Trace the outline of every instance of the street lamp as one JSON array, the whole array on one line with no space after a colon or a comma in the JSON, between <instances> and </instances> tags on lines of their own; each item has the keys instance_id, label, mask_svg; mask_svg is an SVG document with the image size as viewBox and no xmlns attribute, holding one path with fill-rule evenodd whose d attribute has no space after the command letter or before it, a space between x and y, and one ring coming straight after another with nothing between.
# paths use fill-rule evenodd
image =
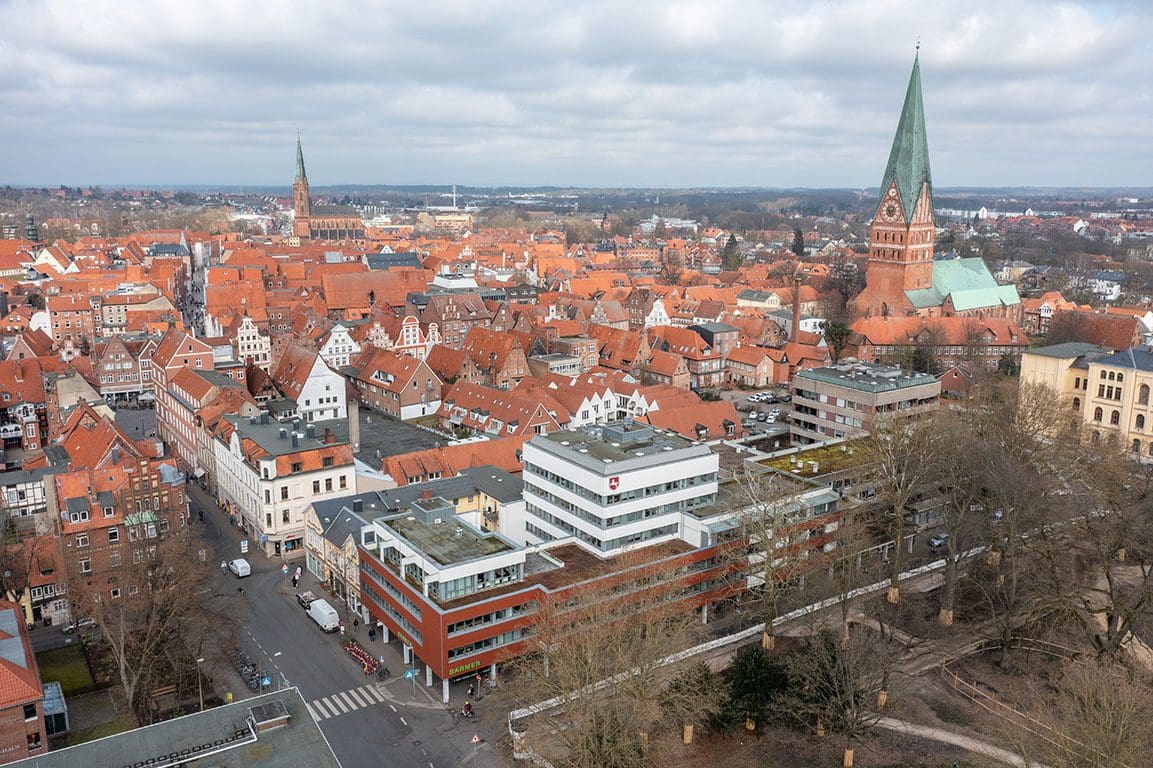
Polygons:
<instances>
[{"instance_id":1,"label":"street lamp","mask_svg":"<svg viewBox=\"0 0 1153 768\"><path fill-rule=\"evenodd\" d=\"M197 668L198 688L199 708L202 712L204 708L202 685L201 665L205 660L202 658L196 658Z\"/></svg>"}]
</instances>

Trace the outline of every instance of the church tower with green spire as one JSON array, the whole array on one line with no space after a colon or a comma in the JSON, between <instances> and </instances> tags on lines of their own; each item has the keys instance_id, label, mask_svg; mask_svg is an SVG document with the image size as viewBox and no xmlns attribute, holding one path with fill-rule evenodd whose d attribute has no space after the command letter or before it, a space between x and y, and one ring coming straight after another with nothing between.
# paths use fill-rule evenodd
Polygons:
<instances>
[{"instance_id":1,"label":"church tower with green spire","mask_svg":"<svg viewBox=\"0 0 1153 768\"><path fill-rule=\"evenodd\" d=\"M308 182L304 162L300 135L298 133L296 149L296 174L293 184L294 218L292 231L294 236L303 241L311 240L311 208Z\"/></svg>"},{"instance_id":2,"label":"church tower with green spire","mask_svg":"<svg viewBox=\"0 0 1153 768\"><path fill-rule=\"evenodd\" d=\"M935 229L932 200L932 185L923 106L918 53L915 58L896 132L881 184L881 196L869 232L870 242L866 288L854 301L855 314L861 316L917 315L917 309L907 292L929 290L933 285L933 264Z\"/></svg>"}]
</instances>

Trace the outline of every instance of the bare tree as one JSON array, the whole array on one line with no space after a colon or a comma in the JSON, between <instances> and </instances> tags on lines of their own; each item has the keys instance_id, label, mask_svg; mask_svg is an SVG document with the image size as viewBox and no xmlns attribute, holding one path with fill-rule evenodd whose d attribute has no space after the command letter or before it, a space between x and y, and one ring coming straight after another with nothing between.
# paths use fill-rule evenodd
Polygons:
<instances>
[{"instance_id":1,"label":"bare tree","mask_svg":"<svg viewBox=\"0 0 1153 768\"><path fill-rule=\"evenodd\" d=\"M1153 751L1153 729L1148 725L1149 713L1153 708L1153 682L1146 673L1136 673L1119 666L1106 667L1070 664L1056 682L1054 691L1049 685L1031 698L1041 706L1029 728L1014 728L1006 735L1018 744L1017 750L1032 763L1052 768L1138 768L1149 764L1149 756Z\"/></svg>"},{"instance_id":2,"label":"bare tree","mask_svg":"<svg viewBox=\"0 0 1153 768\"><path fill-rule=\"evenodd\" d=\"M736 554L745 563L732 575L743 582L740 586L749 588L746 599L756 604L764 627L761 646L769 651L775 646L774 623L779 615L782 601L801 587L807 571L820 567L827 559L811 537L811 524L805 516L806 507L797 501L795 485L773 473L742 469L734 479L739 492L735 497L746 505L739 515L740 539L747 542L747 550Z\"/></svg>"},{"instance_id":3,"label":"bare tree","mask_svg":"<svg viewBox=\"0 0 1153 768\"><path fill-rule=\"evenodd\" d=\"M691 719L693 687L668 688L665 684L677 671L659 664L661 659L692 643L699 620L694 618L693 603L667 569L644 563L639 552L623 555L625 569L615 578L592 584L575 596L542 604L525 654L512 664L506 679L506 693L514 704L524 706L552 699L562 702L555 717L540 715L530 720L523 738L535 752L555 765L576 768L627 768L651 764L649 735L671 711L679 718ZM666 697L683 692L686 700L674 702Z\"/></svg>"},{"instance_id":4,"label":"bare tree","mask_svg":"<svg viewBox=\"0 0 1153 768\"><path fill-rule=\"evenodd\" d=\"M910 519L912 502L921 494L934 491L940 474L939 455L943 437L931 420L916 421L895 417L876 423L864 447L877 461L875 479L877 494L871 519L880 534L894 542L888 561L890 585L887 598L892 604L900 601L899 578L905 563L905 549L915 531L915 525Z\"/></svg>"},{"instance_id":5,"label":"bare tree","mask_svg":"<svg viewBox=\"0 0 1153 768\"><path fill-rule=\"evenodd\" d=\"M214 596L215 569L196 555L206 548L191 529L185 528L153 537L135 535L104 570L82 573L79 560L69 563L69 590L76 610L93 619L110 656L129 706L147 716L146 702L151 691L195 670L195 660L209 649L222 647L232 631L235 596Z\"/></svg>"}]
</instances>

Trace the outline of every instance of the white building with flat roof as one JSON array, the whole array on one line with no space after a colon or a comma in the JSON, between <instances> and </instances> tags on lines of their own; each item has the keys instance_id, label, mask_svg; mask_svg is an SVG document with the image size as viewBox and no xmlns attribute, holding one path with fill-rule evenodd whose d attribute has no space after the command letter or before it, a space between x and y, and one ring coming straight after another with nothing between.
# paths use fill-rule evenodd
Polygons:
<instances>
[{"instance_id":1,"label":"white building with flat roof","mask_svg":"<svg viewBox=\"0 0 1153 768\"><path fill-rule=\"evenodd\" d=\"M598 556L610 556L640 544L645 546L684 537L683 514L710 506L717 498L719 457L711 448L636 422L627 421L590 429L560 431L536 437L523 447L526 536L530 544L570 538Z\"/></svg>"}]
</instances>

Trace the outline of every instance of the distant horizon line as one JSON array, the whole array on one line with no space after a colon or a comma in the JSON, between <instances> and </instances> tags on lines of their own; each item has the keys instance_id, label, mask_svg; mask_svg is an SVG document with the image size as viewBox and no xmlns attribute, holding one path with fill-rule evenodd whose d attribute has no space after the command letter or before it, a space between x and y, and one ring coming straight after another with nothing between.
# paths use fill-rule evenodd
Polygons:
<instances>
[{"instance_id":1,"label":"distant horizon line","mask_svg":"<svg viewBox=\"0 0 1153 768\"><path fill-rule=\"evenodd\" d=\"M879 193L880 186L800 186L716 185L658 186L534 184L473 184L433 183L393 184L348 182L329 184L309 184L310 190L378 190L451 192L455 186L457 193L469 191L492 191L525 192L538 191L687 192L697 191L744 192L836 192ZM164 191L233 191L247 189L265 191L284 191L291 196L292 184L232 183L116 183L92 182L81 184L0 182L0 186L17 189L32 190L68 188ZM934 186L933 193L962 192L1034 191L1058 192L1069 191L1118 192L1123 191L1153 193L1153 186L1116 184L1064 185L1009 184L1005 185L972 185Z\"/></svg>"}]
</instances>

